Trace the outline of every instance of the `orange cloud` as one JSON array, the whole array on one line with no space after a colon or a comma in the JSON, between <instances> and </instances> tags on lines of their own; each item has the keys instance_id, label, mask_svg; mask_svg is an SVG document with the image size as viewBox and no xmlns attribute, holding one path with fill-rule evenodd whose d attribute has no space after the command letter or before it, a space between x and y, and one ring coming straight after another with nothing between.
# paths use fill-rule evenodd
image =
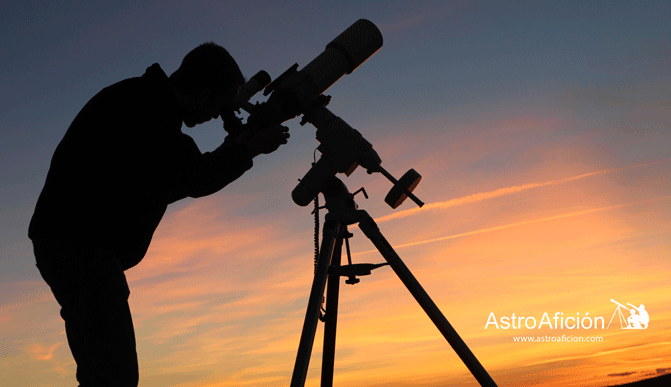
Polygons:
<instances>
[{"instance_id":1,"label":"orange cloud","mask_svg":"<svg viewBox=\"0 0 671 387\"><path fill-rule=\"evenodd\" d=\"M60 342L46 347L38 343L32 345L27 349L33 356L37 360L52 360L53 356L56 349L64 343Z\"/></svg>"},{"instance_id":2,"label":"orange cloud","mask_svg":"<svg viewBox=\"0 0 671 387\"><path fill-rule=\"evenodd\" d=\"M534 365L550 363L562 361L567 360L571 360L610 355L617 353L634 350L638 351L643 350L650 347L657 347L661 346L667 348L671 343L671 342L667 341L658 342L642 345L633 345L629 347L613 349L585 355L564 357L560 358L555 358L531 363L528 365Z\"/></svg>"},{"instance_id":3,"label":"orange cloud","mask_svg":"<svg viewBox=\"0 0 671 387\"><path fill-rule=\"evenodd\" d=\"M671 198L671 195L661 197L622 204L602 207L562 214L554 215L549 217L539 218L492 227L461 233L409 243L395 246L396 249L446 240L463 237L487 232L494 231L525 225L553 220L590 214L592 213L616 209L655 201L663 200ZM364 254L374 252L378 250L371 250L353 254L354 255Z\"/></svg>"}]
</instances>

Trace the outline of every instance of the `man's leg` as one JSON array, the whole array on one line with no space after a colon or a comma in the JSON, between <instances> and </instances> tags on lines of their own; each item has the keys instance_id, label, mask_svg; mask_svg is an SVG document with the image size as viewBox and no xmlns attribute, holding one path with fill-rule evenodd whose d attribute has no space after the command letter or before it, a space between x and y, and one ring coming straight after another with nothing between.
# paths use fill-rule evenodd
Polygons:
<instances>
[{"instance_id":1,"label":"man's leg","mask_svg":"<svg viewBox=\"0 0 671 387\"><path fill-rule=\"evenodd\" d=\"M129 290L123 270L113 253L100 250L82 249L50 261L53 265L40 265L39 270L61 306L61 315L64 320L68 342L77 365L77 379L82 387L114 386L125 387L136 387L138 383L138 369L135 336L128 302Z\"/></svg>"}]
</instances>

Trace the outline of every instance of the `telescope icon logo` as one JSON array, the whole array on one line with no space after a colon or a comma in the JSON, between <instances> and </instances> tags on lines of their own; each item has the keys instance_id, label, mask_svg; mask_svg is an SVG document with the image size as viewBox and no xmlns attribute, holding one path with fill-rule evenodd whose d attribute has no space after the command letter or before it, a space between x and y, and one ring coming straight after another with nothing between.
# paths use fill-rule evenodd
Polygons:
<instances>
[{"instance_id":1,"label":"telescope icon logo","mask_svg":"<svg viewBox=\"0 0 671 387\"><path fill-rule=\"evenodd\" d=\"M608 325L609 328L615 316L618 315L621 327L621 329L647 329L649 322L649 315L643 304L637 307L629 303L626 304L632 307L630 309L613 299L609 300L617 305L614 313ZM627 317L623 316L622 308L631 314Z\"/></svg>"}]
</instances>

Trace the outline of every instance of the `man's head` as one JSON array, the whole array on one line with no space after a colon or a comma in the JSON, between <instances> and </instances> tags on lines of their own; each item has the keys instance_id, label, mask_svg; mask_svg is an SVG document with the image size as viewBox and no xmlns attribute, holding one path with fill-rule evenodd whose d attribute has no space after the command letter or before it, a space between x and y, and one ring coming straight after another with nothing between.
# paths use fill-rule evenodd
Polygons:
<instances>
[{"instance_id":1,"label":"man's head","mask_svg":"<svg viewBox=\"0 0 671 387\"><path fill-rule=\"evenodd\" d=\"M187 127L191 127L217 117L222 108L232 102L240 86L244 85L245 80L237 64L228 51L212 42L199 45L185 56L180 66L170 77L178 104L181 108L184 122Z\"/></svg>"}]
</instances>

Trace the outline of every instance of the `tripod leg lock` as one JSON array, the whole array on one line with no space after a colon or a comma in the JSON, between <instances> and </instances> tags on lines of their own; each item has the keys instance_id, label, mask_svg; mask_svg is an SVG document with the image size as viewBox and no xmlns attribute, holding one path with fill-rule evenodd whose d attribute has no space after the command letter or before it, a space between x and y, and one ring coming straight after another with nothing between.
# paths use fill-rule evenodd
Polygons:
<instances>
[{"instance_id":1,"label":"tripod leg lock","mask_svg":"<svg viewBox=\"0 0 671 387\"><path fill-rule=\"evenodd\" d=\"M390 265L388 263L374 264L367 263L369 264L354 264L342 266L334 267L332 266L328 272L340 274L339 275L347 278L346 283L353 285L361 281L356 276L363 276L370 275L372 270L373 270L386 265Z\"/></svg>"}]
</instances>

